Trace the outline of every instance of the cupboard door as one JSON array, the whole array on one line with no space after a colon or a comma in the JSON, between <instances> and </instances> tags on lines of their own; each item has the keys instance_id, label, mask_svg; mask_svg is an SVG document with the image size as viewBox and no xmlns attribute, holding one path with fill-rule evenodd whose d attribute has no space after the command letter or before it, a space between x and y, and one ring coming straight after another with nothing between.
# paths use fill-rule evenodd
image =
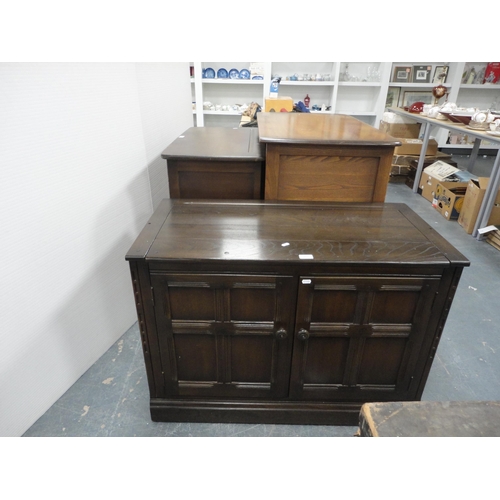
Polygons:
<instances>
[{"instance_id":1,"label":"cupboard door","mask_svg":"<svg viewBox=\"0 0 500 500\"><path fill-rule=\"evenodd\" d=\"M299 284L291 385L291 395L293 399L364 401L372 400L403 399L407 397L439 282L439 278L373 277L302 277Z\"/></svg>"},{"instance_id":2,"label":"cupboard door","mask_svg":"<svg viewBox=\"0 0 500 500\"><path fill-rule=\"evenodd\" d=\"M280 276L158 274L152 276L152 281L161 360L165 380L166 396L238 398L281 398L288 395L296 286L292 277Z\"/></svg>"}]
</instances>

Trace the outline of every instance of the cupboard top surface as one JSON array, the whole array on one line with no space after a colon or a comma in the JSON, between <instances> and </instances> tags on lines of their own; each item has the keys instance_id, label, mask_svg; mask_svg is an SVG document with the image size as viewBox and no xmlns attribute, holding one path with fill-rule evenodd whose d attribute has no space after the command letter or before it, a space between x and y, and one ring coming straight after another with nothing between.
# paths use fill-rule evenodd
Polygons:
<instances>
[{"instance_id":1,"label":"cupboard top surface","mask_svg":"<svg viewBox=\"0 0 500 500\"><path fill-rule=\"evenodd\" d=\"M401 144L401 142L385 133L353 117L339 114L288 113L267 113L263 112L258 114L258 128L260 141L266 143L297 143L320 144L370 146L389 146L393 147Z\"/></svg>"},{"instance_id":2,"label":"cupboard top surface","mask_svg":"<svg viewBox=\"0 0 500 500\"><path fill-rule=\"evenodd\" d=\"M259 141L257 128L240 128L236 129L225 127L191 127L173 141L162 153L162 159L202 159L206 161L211 159L237 161L262 161L264 156L262 147Z\"/></svg>"},{"instance_id":3,"label":"cupboard top surface","mask_svg":"<svg viewBox=\"0 0 500 500\"><path fill-rule=\"evenodd\" d=\"M377 263L450 265L469 266L468 260L408 207L404 204L373 203L359 204L350 203L257 201L227 202L164 199L127 254L127 259L218 261L257 261L295 263Z\"/></svg>"}]
</instances>

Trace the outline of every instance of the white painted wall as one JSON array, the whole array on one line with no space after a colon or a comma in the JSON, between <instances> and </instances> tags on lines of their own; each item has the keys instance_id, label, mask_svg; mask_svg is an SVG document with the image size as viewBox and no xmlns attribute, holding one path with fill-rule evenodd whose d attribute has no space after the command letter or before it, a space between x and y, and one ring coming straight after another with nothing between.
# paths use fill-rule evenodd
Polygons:
<instances>
[{"instance_id":1,"label":"white painted wall","mask_svg":"<svg viewBox=\"0 0 500 500\"><path fill-rule=\"evenodd\" d=\"M0 304L0 436L19 436L41 416L136 320L128 267L124 257L129 247L161 199L168 196L166 164L160 157L161 151L179 134L192 125L191 98L188 63L0 63Z\"/></svg>"}]
</instances>

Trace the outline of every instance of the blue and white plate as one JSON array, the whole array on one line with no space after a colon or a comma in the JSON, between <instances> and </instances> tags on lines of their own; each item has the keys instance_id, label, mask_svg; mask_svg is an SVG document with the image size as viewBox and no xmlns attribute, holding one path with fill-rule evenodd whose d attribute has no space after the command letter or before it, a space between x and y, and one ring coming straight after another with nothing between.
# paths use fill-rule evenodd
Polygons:
<instances>
[{"instance_id":1,"label":"blue and white plate","mask_svg":"<svg viewBox=\"0 0 500 500\"><path fill-rule=\"evenodd\" d=\"M263 76L259 75L256 75L252 77L252 80L263 80Z\"/></svg>"},{"instance_id":2,"label":"blue and white plate","mask_svg":"<svg viewBox=\"0 0 500 500\"><path fill-rule=\"evenodd\" d=\"M228 78L228 73L226 69L224 68L220 68L217 73L217 78L225 79Z\"/></svg>"},{"instance_id":3,"label":"blue and white plate","mask_svg":"<svg viewBox=\"0 0 500 500\"><path fill-rule=\"evenodd\" d=\"M250 79L250 72L246 69L242 69L239 73L240 80L241 79Z\"/></svg>"},{"instance_id":4,"label":"blue and white plate","mask_svg":"<svg viewBox=\"0 0 500 500\"><path fill-rule=\"evenodd\" d=\"M204 78L215 78L215 71L211 68L206 68L204 74Z\"/></svg>"},{"instance_id":5,"label":"blue and white plate","mask_svg":"<svg viewBox=\"0 0 500 500\"><path fill-rule=\"evenodd\" d=\"M238 79L239 77L239 71L236 69L234 68L229 71L229 78L234 79Z\"/></svg>"}]
</instances>

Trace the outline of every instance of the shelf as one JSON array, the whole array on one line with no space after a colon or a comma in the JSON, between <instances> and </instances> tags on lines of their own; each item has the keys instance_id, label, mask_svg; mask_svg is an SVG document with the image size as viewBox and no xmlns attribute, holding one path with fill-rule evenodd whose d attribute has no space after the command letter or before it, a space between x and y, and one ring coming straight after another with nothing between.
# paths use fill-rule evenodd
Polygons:
<instances>
[{"instance_id":1,"label":"shelf","mask_svg":"<svg viewBox=\"0 0 500 500\"><path fill-rule=\"evenodd\" d=\"M470 150L474 147L474 143L468 144L454 144L446 143L439 147L442 148L459 149ZM500 147L498 144L481 144L480 149L480 150L489 149L494 150L498 150Z\"/></svg>"},{"instance_id":2,"label":"shelf","mask_svg":"<svg viewBox=\"0 0 500 500\"><path fill-rule=\"evenodd\" d=\"M498 84L461 84L460 87L462 89L484 90L490 90L495 89L499 91L500 91L500 85Z\"/></svg>"},{"instance_id":3,"label":"shelf","mask_svg":"<svg viewBox=\"0 0 500 500\"><path fill-rule=\"evenodd\" d=\"M282 80L279 85L282 86L334 86L336 82L329 80L331 81L296 81Z\"/></svg>"},{"instance_id":4,"label":"shelf","mask_svg":"<svg viewBox=\"0 0 500 500\"><path fill-rule=\"evenodd\" d=\"M351 82L341 81L337 83L340 86L361 87L379 87L383 84L380 82Z\"/></svg>"},{"instance_id":5,"label":"shelf","mask_svg":"<svg viewBox=\"0 0 500 500\"><path fill-rule=\"evenodd\" d=\"M352 111L353 112L346 111L342 111L342 114L344 114L352 116L377 116L377 113L373 111L371 113L370 111L366 112Z\"/></svg>"},{"instance_id":6,"label":"shelf","mask_svg":"<svg viewBox=\"0 0 500 500\"><path fill-rule=\"evenodd\" d=\"M264 80L255 80L233 79L221 79L213 78L215 79L206 78L202 78L202 83L227 85L229 84L234 85L232 84L241 85L263 85Z\"/></svg>"},{"instance_id":7,"label":"shelf","mask_svg":"<svg viewBox=\"0 0 500 500\"><path fill-rule=\"evenodd\" d=\"M239 116L243 113L242 112L236 111L219 111L207 110L203 110L203 114L208 115L215 115L234 116Z\"/></svg>"},{"instance_id":8,"label":"shelf","mask_svg":"<svg viewBox=\"0 0 500 500\"><path fill-rule=\"evenodd\" d=\"M389 82L389 87L413 88L417 87L420 88L427 88L431 89L440 84L435 83L420 83L414 82L416 83ZM445 83L444 85L450 88L450 84Z\"/></svg>"}]
</instances>

